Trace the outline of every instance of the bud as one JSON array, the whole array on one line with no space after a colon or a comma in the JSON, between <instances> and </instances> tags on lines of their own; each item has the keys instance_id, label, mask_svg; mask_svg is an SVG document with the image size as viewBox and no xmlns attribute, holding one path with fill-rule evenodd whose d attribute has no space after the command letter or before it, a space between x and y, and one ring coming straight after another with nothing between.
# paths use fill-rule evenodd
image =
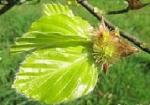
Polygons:
<instances>
[{"instance_id":1,"label":"bud","mask_svg":"<svg viewBox=\"0 0 150 105\"><path fill-rule=\"evenodd\" d=\"M138 51L139 50L128 43L128 42L120 37L118 29L116 29L112 31L109 30L106 26L104 22L103 20L101 24L99 27L99 28L95 34L92 38L93 42L93 53L95 60L97 64L102 64L102 67L105 73L109 67L107 66L112 63L113 63L117 60L123 57L125 57L134 53Z\"/></svg>"},{"instance_id":2,"label":"bud","mask_svg":"<svg viewBox=\"0 0 150 105\"><path fill-rule=\"evenodd\" d=\"M132 10L136 9L139 9L143 7L143 3L139 0L126 0L128 3L128 8L130 9L134 9Z\"/></svg>"}]
</instances>

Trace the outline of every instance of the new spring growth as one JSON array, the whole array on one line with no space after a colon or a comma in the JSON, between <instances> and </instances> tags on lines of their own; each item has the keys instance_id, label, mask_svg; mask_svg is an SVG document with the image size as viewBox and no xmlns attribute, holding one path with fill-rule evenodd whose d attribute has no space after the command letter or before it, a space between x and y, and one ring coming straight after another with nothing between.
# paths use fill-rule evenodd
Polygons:
<instances>
[{"instance_id":1,"label":"new spring growth","mask_svg":"<svg viewBox=\"0 0 150 105\"><path fill-rule=\"evenodd\" d=\"M109 66L109 64L111 64L115 62L119 59L123 57L125 57L134 53L138 51L139 50L130 44L125 40L121 38L119 34L119 30L117 29L113 30L109 30L106 26L103 20L102 21L99 27L99 28L95 34L92 38L93 42L93 54L97 65L102 64L102 69L105 73L108 70Z\"/></svg>"}]
</instances>

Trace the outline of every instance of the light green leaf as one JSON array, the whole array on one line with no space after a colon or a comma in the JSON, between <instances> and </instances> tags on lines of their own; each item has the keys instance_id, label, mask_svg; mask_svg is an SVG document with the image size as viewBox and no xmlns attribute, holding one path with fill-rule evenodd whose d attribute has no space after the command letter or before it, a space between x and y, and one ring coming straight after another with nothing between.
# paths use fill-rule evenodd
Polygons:
<instances>
[{"instance_id":1,"label":"light green leaf","mask_svg":"<svg viewBox=\"0 0 150 105\"><path fill-rule=\"evenodd\" d=\"M66 6L59 4L45 4L44 7L43 12L44 10L45 15L50 16L51 15L62 14L66 15L70 17L73 17L74 15L72 11L73 10L70 10L68 6Z\"/></svg>"},{"instance_id":2,"label":"light green leaf","mask_svg":"<svg viewBox=\"0 0 150 105\"><path fill-rule=\"evenodd\" d=\"M30 29L30 31L34 31L47 32L57 32L62 33L67 36L78 36L86 38L88 38L91 33L92 27L88 22L84 20L79 17L69 17L65 15L59 14L60 15L45 16L40 19L34 23L32 25Z\"/></svg>"},{"instance_id":3,"label":"light green leaf","mask_svg":"<svg viewBox=\"0 0 150 105\"><path fill-rule=\"evenodd\" d=\"M36 100L39 100L48 104L53 104L57 103L64 102L75 99L92 91L95 86L97 80L97 76L98 74L96 69L94 65L90 59L88 54L85 48L81 46L77 46L79 47L58 48L54 48L48 49L38 50L34 52L26 58L26 60L22 63L16 76L15 83L14 81L13 87L17 89L20 92L26 95L27 96L32 98Z\"/></svg>"},{"instance_id":4,"label":"light green leaf","mask_svg":"<svg viewBox=\"0 0 150 105\"><path fill-rule=\"evenodd\" d=\"M61 47L76 46L81 45L85 46L89 44L87 40L84 38L77 36L73 36L65 37L67 36L60 33L54 33L50 32L44 33L45 32L40 32L32 31L34 32L27 33L21 38L18 39L15 46L12 46L12 47L11 51L14 52L19 52L33 50L34 48L34 50L46 48L50 47L51 48Z\"/></svg>"},{"instance_id":5,"label":"light green leaf","mask_svg":"<svg viewBox=\"0 0 150 105\"><path fill-rule=\"evenodd\" d=\"M35 49L43 48L48 47L59 47L67 45L66 47L70 45L85 45L82 43L88 43L88 42L90 38L90 33L91 35L90 29L92 28L87 22L82 19L78 17L74 17L72 18L65 15L59 14L60 15L45 16L40 19L36 22L33 23L28 33L24 34L23 37L17 39L16 44L12 47L11 51L14 52L20 52L27 51Z\"/></svg>"},{"instance_id":6,"label":"light green leaf","mask_svg":"<svg viewBox=\"0 0 150 105\"><path fill-rule=\"evenodd\" d=\"M33 23L28 33L24 34L22 37L17 39L15 44L10 51L15 52L20 52L34 50L31 54L27 56L23 63L21 65L15 79L13 86L15 88L20 92L33 99L42 101L49 104L53 104L67 101L75 99L92 91L95 86L97 79L98 74L96 69L89 55L88 46L91 42L90 41L91 37L92 29L91 25L86 21L78 17L74 16L71 10L67 6L63 6L59 4L58 5L54 4L45 5L45 10L46 16L44 16L37 21Z\"/></svg>"}]
</instances>

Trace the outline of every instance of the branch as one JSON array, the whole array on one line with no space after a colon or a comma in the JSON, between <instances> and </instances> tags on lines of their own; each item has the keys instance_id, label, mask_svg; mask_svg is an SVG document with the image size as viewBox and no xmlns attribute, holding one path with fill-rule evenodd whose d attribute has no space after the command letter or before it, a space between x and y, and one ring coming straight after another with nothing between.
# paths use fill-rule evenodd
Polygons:
<instances>
[{"instance_id":1,"label":"branch","mask_svg":"<svg viewBox=\"0 0 150 105\"><path fill-rule=\"evenodd\" d=\"M116 26L111 23L111 22L104 18L103 17L102 15L103 14L98 13L100 12L95 11L95 8L90 4L89 4L87 0L75 0L85 8L92 14L100 21L101 21L102 17L104 20L104 21L106 25L109 29L114 30ZM149 55L150 53L150 48L147 48L145 44L142 42L133 37L132 38L132 34L131 36L130 34L125 32L121 30L120 29L120 34L121 36L129 41L138 47L142 50L148 53Z\"/></svg>"},{"instance_id":2,"label":"branch","mask_svg":"<svg viewBox=\"0 0 150 105\"><path fill-rule=\"evenodd\" d=\"M4 5L0 10L0 15L4 14L6 12L11 9L14 5Z\"/></svg>"},{"instance_id":3,"label":"branch","mask_svg":"<svg viewBox=\"0 0 150 105\"><path fill-rule=\"evenodd\" d=\"M139 0L126 0L128 3L128 7L124 9L120 10L112 11L107 12L106 14L109 15L120 14L127 13L129 11L134 10L138 10L143 8L149 5L150 5L150 2L146 3L143 3Z\"/></svg>"},{"instance_id":4,"label":"branch","mask_svg":"<svg viewBox=\"0 0 150 105\"><path fill-rule=\"evenodd\" d=\"M2 4L4 5L0 10L0 15L1 15L8 11L16 5L20 5L26 2L33 1L31 0L26 0L22 2L19 0L14 0L16 1L12 0L5 0L8 2L6 4ZM42 0L37 0L32 3L33 4L35 4L40 2Z\"/></svg>"},{"instance_id":5,"label":"branch","mask_svg":"<svg viewBox=\"0 0 150 105\"><path fill-rule=\"evenodd\" d=\"M129 10L129 8L125 8L127 9L124 9L116 11L110 11L105 14L109 15L120 14L127 13Z\"/></svg>"},{"instance_id":6,"label":"branch","mask_svg":"<svg viewBox=\"0 0 150 105\"><path fill-rule=\"evenodd\" d=\"M0 15L4 14L6 12L16 5L17 4L17 0L15 3L13 0L7 0L8 3L3 6L0 10Z\"/></svg>"}]
</instances>

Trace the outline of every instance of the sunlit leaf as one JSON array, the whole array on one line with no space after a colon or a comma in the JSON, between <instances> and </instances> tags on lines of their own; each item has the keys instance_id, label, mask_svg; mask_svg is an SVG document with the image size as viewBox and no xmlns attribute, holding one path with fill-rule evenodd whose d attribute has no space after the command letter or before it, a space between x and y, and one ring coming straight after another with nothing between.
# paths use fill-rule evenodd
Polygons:
<instances>
[{"instance_id":1,"label":"sunlit leaf","mask_svg":"<svg viewBox=\"0 0 150 105\"><path fill-rule=\"evenodd\" d=\"M92 91L95 86L97 79L97 71L85 48L80 46L78 47L59 48L55 48L40 50L35 51L32 55L29 55L26 59L21 65L19 69L21 70L17 73L17 74L13 87L17 89L20 92L26 95L27 96L32 98L36 100L39 100L48 104L51 104L63 102L75 99Z\"/></svg>"},{"instance_id":2,"label":"sunlit leaf","mask_svg":"<svg viewBox=\"0 0 150 105\"><path fill-rule=\"evenodd\" d=\"M19 92L30 98L44 102L48 104L52 104L69 101L77 98L87 94L92 91L95 86L97 79L97 75L98 75L97 71L93 62L93 58L91 56L91 47L88 46L91 44L91 36L92 28L88 22L84 20L79 17L73 15L72 11L66 6L59 5L53 4L48 4L50 5L45 5L44 12L47 14L41 18L37 21L33 23L28 33L24 34L22 37L17 39L15 45L12 47L11 52L21 52L28 51L32 50L32 53L29 54L20 66L19 71L16 76L13 86Z\"/></svg>"},{"instance_id":3,"label":"sunlit leaf","mask_svg":"<svg viewBox=\"0 0 150 105\"><path fill-rule=\"evenodd\" d=\"M45 15L50 16L51 15L62 14L66 15L70 17L73 17L74 15L72 11L73 10L70 10L68 6L66 6L59 4L47 4L45 5L44 6L44 11Z\"/></svg>"},{"instance_id":4,"label":"sunlit leaf","mask_svg":"<svg viewBox=\"0 0 150 105\"><path fill-rule=\"evenodd\" d=\"M73 46L82 45L87 45L88 43L88 41L84 38L77 36L70 36L66 38L66 35L59 33L55 32L57 33L48 32L50 33L39 32L33 31L35 32L31 32L24 35L24 37L18 39L16 45L12 47L12 52L19 52L32 50L35 49L33 50L40 49L50 47L50 48L61 47Z\"/></svg>"},{"instance_id":5,"label":"sunlit leaf","mask_svg":"<svg viewBox=\"0 0 150 105\"><path fill-rule=\"evenodd\" d=\"M70 17L66 15L60 14L56 14L58 15L46 16L43 17L37 21L33 23L28 33L24 34L23 37L17 39L16 44L12 47L11 51L14 52L18 52L27 51L40 48L51 47L61 47L65 45L70 46L78 44L79 45L83 45L83 43L87 43L88 40L89 42L90 36L90 32L92 28L87 21L84 20L79 17Z\"/></svg>"}]
</instances>

